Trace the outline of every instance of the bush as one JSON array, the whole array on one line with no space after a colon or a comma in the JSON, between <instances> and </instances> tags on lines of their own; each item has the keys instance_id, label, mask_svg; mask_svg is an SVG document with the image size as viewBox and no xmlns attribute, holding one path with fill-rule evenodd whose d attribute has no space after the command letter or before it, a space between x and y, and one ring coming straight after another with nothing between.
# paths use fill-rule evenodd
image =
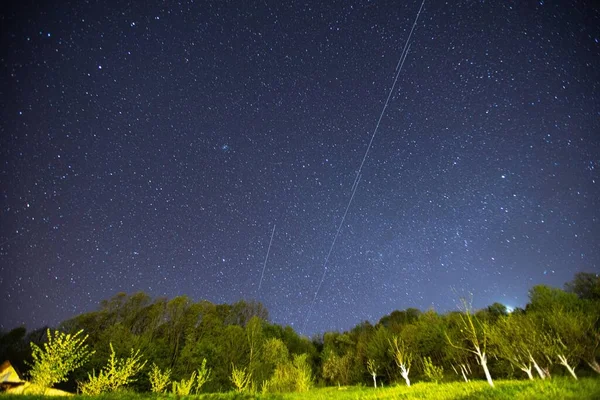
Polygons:
<instances>
[{"instance_id":1,"label":"bush","mask_svg":"<svg viewBox=\"0 0 600 400\"><path fill-rule=\"evenodd\" d=\"M424 367L423 371L429 381L436 383L442 381L443 377L443 367L439 366L439 367L434 365L430 357L423 357L423 367Z\"/></svg>"},{"instance_id":2,"label":"bush","mask_svg":"<svg viewBox=\"0 0 600 400\"><path fill-rule=\"evenodd\" d=\"M313 384L311 368L307 360L308 356L307 354L302 354L300 355L295 355L293 362L296 371L295 382L296 380L295 390L298 392L304 392L309 391Z\"/></svg>"},{"instance_id":3,"label":"bush","mask_svg":"<svg viewBox=\"0 0 600 400\"><path fill-rule=\"evenodd\" d=\"M266 385L265 383L264 390L273 393L282 393L291 392L295 391L296 383L296 372L294 367L291 362L287 361L288 362L282 363L277 365L272 377L270 379Z\"/></svg>"},{"instance_id":4,"label":"bush","mask_svg":"<svg viewBox=\"0 0 600 400\"><path fill-rule=\"evenodd\" d=\"M172 393L181 396L186 396L190 394L195 382L196 372L194 371L191 376L188 380L182 379L181 381L172 383Z\"/></svg>"},{"instance_id":5,"label":"bush","mask_svg":"<svg viewBox=\"0 0 600 400\"><path fill-rule=\"evenodd\" d=\"M310 390L313 385L312 370L307 360L308 356L307 354L294 355L294 362L286 361L277 365L273 375L269 381L263 383L262 390L264 393L268 392L275 393L298 392L306 392Z\"/></svg>"},{"instance_id":6,"label":"bush","mask_svg":"<svg viewBox=\"0 0 600 400\"><path fill-rule=\"evenodd\" d=\"M230 379L235 386L238 393L248 392L251 387L251 372L247 372L245 368L241 369L237 369L232 363L232 374Z\"/></svg>"},{"instance_id":7,"label":"bush","mask_svg":"<svg viewBox=\"0 0 600 400\"><path fill-rule=\"evenodd\" d=\"M106 392L113 392L129 383L134 382L133 376L143 369L147 361L141 362L141 356L138 349L135 353L132 348L130 358L124 359L117 359L112 343L110 344L111 354L107 366L104 367L96 377L95 371L88 375L89 381L86 383L80 383L80 391L86 395L95 395Z\"/></svg>"},{"instance_id":8,"label":"bush","mask_svg":"<svg viewBox=\"0 0 600 400\"><path fill-rule=\"evenodd\" d=\"M43 349L31 342L33 363L30 373L32 384L44 388L49 388L57 383L67 381L67 375L72 371L78 368L88 361L90 357L95 352L88 350L88 346L84 342L89 336L81 337L82 330L72 335L57 331L51 332L48 328L47 332L48 340L43 346Z\"/></svg>"},{"instance_id":9,"label":"bush","mask_svg":"<svg viewBox=\"0 0 600 400\"><path fill-rule=\"evenodd\" d=\"M199 368L197 372L196 387L196 393L200 392L203 385L210 380L212 371L211 369L206 367L206 359L204 358L200 368Z\"/></svg>"},{"instance_id":10,"label":"bush","mask_svg":"<svg viewBox=\"0 0 600 400\"><path fill-rule=\"evenodd\" d=\"M151 391L154 393L165 393L170 382L171 371L172 370L168 368L165 372L162 372L158 366L153 363L151 370L148 375L151 386Z\"/></svg>"}]
</instances>

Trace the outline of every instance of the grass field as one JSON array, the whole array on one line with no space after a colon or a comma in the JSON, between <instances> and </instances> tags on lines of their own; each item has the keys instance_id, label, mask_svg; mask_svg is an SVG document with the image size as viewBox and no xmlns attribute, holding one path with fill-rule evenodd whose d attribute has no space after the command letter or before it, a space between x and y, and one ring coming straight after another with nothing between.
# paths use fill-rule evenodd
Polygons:
<instances>
[{"instance_id":1,"label":"grass field","mask_svg":"<svg viewBox=\"0 0 600 400\"><path fill-rule=\"evenodd\" d=\"M395 386L375 389L371 387L358 386L317 388L305 393L275 394L262 395L258 394L218 393L183 397L172 395L159 396L150 394L141 394L125 392L90 397L84 396L76 396L77 398L95 400L105 400L122 399L126 400L175 399L187 398L192 399L231 400L235 399L298 400L338 399L342 400L359 399L424 399L443 400L458 399L462 400L475 399L520 399L524 400L537 399L571 399L575 400L600 399L600 378L584 378L577 381L566 378L556 378L551 380L544 381L538 380L533 382L512 380L508 381L495 381L496 387L491 389L485 381L446 383L442 384L418 383L410 387L402 386ZM47 397L28 395L12 395L2 394L1 399L39 399Z\"/></svg>"}]
</instances>

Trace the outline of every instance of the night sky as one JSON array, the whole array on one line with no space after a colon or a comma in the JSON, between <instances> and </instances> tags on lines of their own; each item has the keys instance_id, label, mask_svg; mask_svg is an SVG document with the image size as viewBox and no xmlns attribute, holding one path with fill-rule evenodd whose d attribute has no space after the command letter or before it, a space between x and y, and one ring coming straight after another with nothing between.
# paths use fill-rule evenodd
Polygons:
<instances>
[{"instance_id":1,"label":"night sky","mask_svg":"<svg viewBox=\"0 0 600 400\"><path fill-rule=\"evenodd\" d=\"M426 1L412 37L409 53L361 172L361 179L330 256L323 282L309 315L332 243L352 194L353 183L395 77L398 62L421 1L66 1L44 2L27 0L2 3L0 102L1 211L0 218L0 328L6 330L22 324L33 330L97 308L99 302L121 291L171 298L182 295L219 303L255 299L266 304L273 322L291 326L303 334L350 328L363 320L375 321L396 309L433 307L441 313L455 308L460 295L472 293L475 308L498 302L514 307L526 305L528 290L537 283L561 287L579 271L600 273L600 12L591 1Z\"/></svg>"}]
</instances>

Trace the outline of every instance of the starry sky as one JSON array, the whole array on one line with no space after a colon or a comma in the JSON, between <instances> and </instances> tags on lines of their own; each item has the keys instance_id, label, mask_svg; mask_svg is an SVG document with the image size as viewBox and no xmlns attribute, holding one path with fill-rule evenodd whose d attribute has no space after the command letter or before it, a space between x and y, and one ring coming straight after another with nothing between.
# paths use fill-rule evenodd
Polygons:
<instances>
[{"instance_id":1,"label":"starry sky","mask_svg":"<svg viewBox=\"0 0 600 400\"><path fill-rule=\"evenodd\" d=\"M303 334L347 329L365 320L375 321L396 309L433 307L441 313L455 308L461 294L472 293L475 308L496 302L524 307L529 289L538 283L561 287L579 271L600 272L600 9L590 1L426 1L411 39L410 50L361 171L361 180L342 224L342 218L351 197L353 183L395 77L397 65L421 1L76 1L20 1L4 3L1 18L0 127L1 184L0 245L0 328L52 326L75 315L96 309L100 301L120 292L144 291L154 297L185 295L218 303L257 299L267 305L272 322L291 326ZM340 231L326 266L325 261L339 226Z\"/></svg>"}]
</instances>

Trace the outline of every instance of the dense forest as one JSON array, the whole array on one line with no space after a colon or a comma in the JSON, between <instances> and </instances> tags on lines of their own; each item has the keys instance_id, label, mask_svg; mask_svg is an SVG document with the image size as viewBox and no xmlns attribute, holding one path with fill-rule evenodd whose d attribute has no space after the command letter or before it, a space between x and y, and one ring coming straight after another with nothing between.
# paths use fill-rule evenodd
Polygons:
<instances>
[{"instance_id":1,"label":"dense forest","mask_svg":"<svg viewBox=\"0 0 600 400\"><path fill-rule=\"evenodd\" d=\"M509 311L503 304L495 303L482 310L471 310L469 299L463 299L461 310L440 314L431 309L424 311L411 308L384 316L375 324L365 321L346 332L328 332L310 339L299 335L289 326L285 327L269 322L268 312L261 303L241 301L233 304L216 304L206 301L195 302L184 296L171 299L154 299L142 292L129 295L121 293L101 303L98 310L77 316L55 327L59 332L74 334L81 330L90 351L89 359L57 387L72 391L104 368L112 356L122 360L136 356L142 368L127 386L136 391L147 392L156 386L151 381L152 371L170 371L169 382L184 382L204 370L206 380L200 392L228 391L240 387L236 379L244 380L241 390L280 392L304 390L312 386L335 385L388 385L396 383L409 385L413 382L485 379L492 385L495 379L546 379L554 375L566 375L576 379L578 375L594 375L600 373L598 361L600 337L600 278L597 274L579 273L562 290L541 285L531 288L526 308ZM32 349L46 342L50 331L44 328L28 333L24 327L0 333L0 361L9 360L22 375L27 376L33 364Z\"/></svg>"}]
</instances>

